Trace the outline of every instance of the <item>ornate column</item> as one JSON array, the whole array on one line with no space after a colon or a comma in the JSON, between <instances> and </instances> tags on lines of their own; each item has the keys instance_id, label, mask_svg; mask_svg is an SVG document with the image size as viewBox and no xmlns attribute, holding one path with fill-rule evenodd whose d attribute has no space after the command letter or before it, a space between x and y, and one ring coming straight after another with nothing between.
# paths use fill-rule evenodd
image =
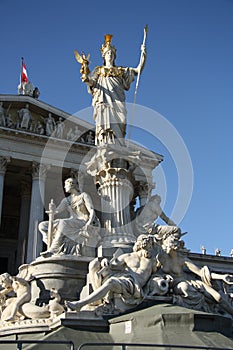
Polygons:
<instances>
[{"instance_id":1,"label":"ornate column","mask_svg":"<svg viewBox=\"0 0 233 350\"><path fill-rule=\"evenodd\" d=\"M101 198L101 218L103 230L102 235L101 247L114 250L118 248L130 248L135 241L136 237L134 236L131 221L130 205L134 194L134 179L133 172L135 168L135 164L139 162L140 158L138 153L130 151L125 148L118 145L107 145L99 147L90 161L86 163L87 167L87 172L95 179L95 183L98 189L98 192Z\"/></svg>"},{"instance_id":2,"label":"ornate column","mask_svg":"<svg viewBox=\"0 0 233 350\"><path fill-rule=\"evenodd\" d=\"M42 250L42 237L38 230L38 226L39 222L43 221L44 215L44 202L45 184L46 174L49 166L44 165L33 161L32 166L32 189L31 196L30 215L28 236L27 253L27 263L29 263L36 259L39 255Z\"/></svg>"},{"instance_id":3,"label":"ornate column","mask_svg":"<svg viewBox=\"0 0 233 350\"><path fill-rule=\"evenodd\" d=\"M10 157L5 157L1 156L0 159L0 222L1 224L1 219L2 207L3 197L4 181L6 169L7 169L7 165L10 161Z\"/></svg>"},{"instance_id":4,"label":"ornate column","mask_svg":"<svg viewBox=\"0 0 233 350\"><path fill-rule=\"evenodd\" d=\"M123 168L112 168L100 171L96 179L96 183L98 187L98 191L101 197L102 218L102 222L105 234L102 243L103 247L122 246L120 245L130 244L135 241L135 237L132 232L130 210L130 202L134 192L131 179L132 175L131 172Z\"/></svg>"},{"instance_id":5,"label":"ornate column","mask_svg":"<svg viewBox=\"0 0 233 350\"><path fill-rule=\"evenodd\" d=\"M30 202L31 188L30 183L26 182L22 182L21 185L21 197L20 214L20 218L18 236L17 252L16 261L17 267L18 267L26 262L26 256L27 236L29 224L30 206Z\"/></svg>"}]
</instances>

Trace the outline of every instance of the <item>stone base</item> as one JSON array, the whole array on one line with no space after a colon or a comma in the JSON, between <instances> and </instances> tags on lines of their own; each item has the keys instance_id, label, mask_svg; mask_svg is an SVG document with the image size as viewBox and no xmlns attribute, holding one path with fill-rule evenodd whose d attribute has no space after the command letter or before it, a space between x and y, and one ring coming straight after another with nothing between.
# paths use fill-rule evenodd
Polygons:
<instances>
[{"instance_id":1,"label":"stone base","mask_svg":"<svg viewBox=\"0 0 233 350\"><path fill-rule=\"evenodd\" d=\"M87 311L75 312L65 312L56 319L50 320L42 320L38 322L31 320L16 323L8 324L8 328L0 326L0 335L5 337L0 339L0 346L2 341L15 338L27 340L34 340L39 339L47 341L59 340L73 343L76 350L81 344L88 343L97 343L100 345L96 348L102 349L101 344L106 343L115 343L138 344L143 348L143 344L155 344L157 349L159 345L167 345L166 349L171 345L182 348L186 347L219 348L226 348L233 349L232 326L232 320L225 317L191 310L164 302L160 301L155 301L153 306L149 306L145 304L134 310L118 316L97 317L94 312ZM27 345L27 349L47 349L49 347L43 344L38 345L32 344L31 346ZM64 345L60 344L48 346L52 349L57 350L64 349ZM130 348L137 348L132 344Z\"/></svg>"},{"instance_id":2,"label":"stone base","mask_svg":"<svg viewBox=\"0 0 233 350\"><path fill-rule=\"evenodd\" d=\"M65 300L77 300L82 288L86 283L86 278L88 271L88 266L92 258L80 256L82 257L64 255L62 256L53 256L49 258L45 258L41 257L37 259L30 264L30 269L34 278L31 283L32 293L32 297L31 302L40 306L44 304L47 304L50 299L50 290L53 288L57 289L62 299L62 303ZM21 269L21 273L23 273L23 269Z\"/></svg>"}]
</instances>

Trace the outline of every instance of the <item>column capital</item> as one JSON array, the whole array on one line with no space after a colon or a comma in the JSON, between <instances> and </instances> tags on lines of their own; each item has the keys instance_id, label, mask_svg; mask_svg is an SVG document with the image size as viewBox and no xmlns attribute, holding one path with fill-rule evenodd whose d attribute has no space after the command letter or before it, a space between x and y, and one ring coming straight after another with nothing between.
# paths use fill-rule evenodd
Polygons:
<instances>
[{"instance_id":1,"label":"column capital","mask_svg":"<svg viewBox=\"0 0 233 350\"><path fill-rule=\"evenodd\" d=\"M32 164L32 176L33 180L38 179L45 180L46 175L48 170L49 170L51 166L36 162L37 161L33 161Z\"/></svg>"},{"instance_id":2,"label":"column capital","mask_svg":"<svg viewBox=\"0 0 233 350\"><path fill-rule=\"evenodd\" d=\"M0 156L0 174L5 174L7 168L7 164L10 162L11 158L9 157Z\"/></svg>"}]
</instances>

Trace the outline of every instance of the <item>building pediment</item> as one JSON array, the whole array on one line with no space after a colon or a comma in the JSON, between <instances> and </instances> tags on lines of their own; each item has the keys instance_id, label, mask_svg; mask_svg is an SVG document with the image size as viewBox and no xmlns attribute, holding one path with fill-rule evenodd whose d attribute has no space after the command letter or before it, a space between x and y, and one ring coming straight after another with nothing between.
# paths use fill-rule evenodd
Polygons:
<instances>
[{"instance_id":1,"label":"building pediment","mask_svg":"<svg viewBox=\"0 0 233 350\"><path fill-rule=\"evenodd\" d=\"M18 132L22 137L22 133L37 135L43 138L51 137L55 139L66 140L74 142L78 142L91 145L94 145L94 131L92 131L94 125L86 122L79 118L54 107L46 103L32 97L24 95L6 95L0 94L0 129L7 129L13 132Z\"/></svg>"}]
</instances>

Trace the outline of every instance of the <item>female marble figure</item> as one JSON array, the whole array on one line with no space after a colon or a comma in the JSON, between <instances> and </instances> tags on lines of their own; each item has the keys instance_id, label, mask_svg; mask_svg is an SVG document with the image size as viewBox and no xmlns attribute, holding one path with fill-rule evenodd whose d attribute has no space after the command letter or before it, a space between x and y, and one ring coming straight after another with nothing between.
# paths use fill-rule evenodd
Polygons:
<instances>
[{"instance_id":1,"label":"female marble figure","mask_svg":"<svg viewBox=\"0 0 233 350\"><path fill-rule=\"evenodd\" d=\"M88 236L90 231L89 226L92 225L94 226L93 232L98 238L99 222L96 216L90 196L84 192L80 193L76 180L72 178L68 178L65 182L65 191L71 194L66 198L64 198L55 210L56 214L66 211L69 213L69 218L54 219L52 233L52 243L46 252L42 252L41 255L45 257L49 257L55 254L63 253L75 255L81 255L81 245ZM48 234L49 222L45 221L39 224L39 229L43 236L43 240L46 244L48 241Z\"/></svg>"},{"instance_id":2,"label":"female marble figure","mask_svg":"<svg viewBox=\"0 0 233 350\"><path fill-rule=\"evenodd\" d=\"M228 314L233 315L233 308L222 295L221 293L215 285L217 279L231 285L233 281L233 275L221 274L210 272L207 266L200 268L193 263L185 254L181 254L184 247L184 242L175 235L168 235L163 241L162 247L163 251L157 255L158 263L158 267L160 266L163 272L163 273L171 275L172 279L172 288L176 297L175 299L177 304L186 307L211 312L213 307L217 305ZM191 273L192 273L200 277L200 279L193 277ZM190 271L185 275L184 269Z\"/></svg>"},{"instance_id":3,"label":"female marble figure","mask_svg":"<svg viewBox=\"0 0 233 350\"><path fill-rule=\"evenodd\" d=\"M105 42L102 46L101 51L104 62L104 66L97 66L91 74L82 74L82 81L88 85L88 90L93 96L92 104L94 109L94 113L93 117L96 123L96 144L114 143L116 138L119 139L124 139L126 131L126 119L125 90L129 90L130 86L133 81L135 76L139 74L144 68L146 57L146 50L145 45L140 46L142 53L140 62L137 68L115 66L116 51L115 47L111 45L112 35L105 35ZM81 63L81 60L76 56L77 60Z\"/></svg>"},{"instance_id":4,"label":"female marble figure","mask_svg":"<svg viewBox=\"0 0 233 350\"><path fill-rule=\"evenodd\" d=\"M51 113L50 112L48 116L45 120L46 126L46 134L47 136L51 136L53 133L55 129L56 125L54 118L53 118Z\"/></svg>"},{"instance_id":5,"label":"female marble figure","mask_svg":"<svg viewBox=\"0 0 233 350\"><path fill-rule=\"evenodd\" d=\"M26 104L26 107L18 111L19 121L19 126L20 128L28 130L30 128L32 120L32 117L29 110L29 106L30 105Z\"/></svg>"}]
</instances>

